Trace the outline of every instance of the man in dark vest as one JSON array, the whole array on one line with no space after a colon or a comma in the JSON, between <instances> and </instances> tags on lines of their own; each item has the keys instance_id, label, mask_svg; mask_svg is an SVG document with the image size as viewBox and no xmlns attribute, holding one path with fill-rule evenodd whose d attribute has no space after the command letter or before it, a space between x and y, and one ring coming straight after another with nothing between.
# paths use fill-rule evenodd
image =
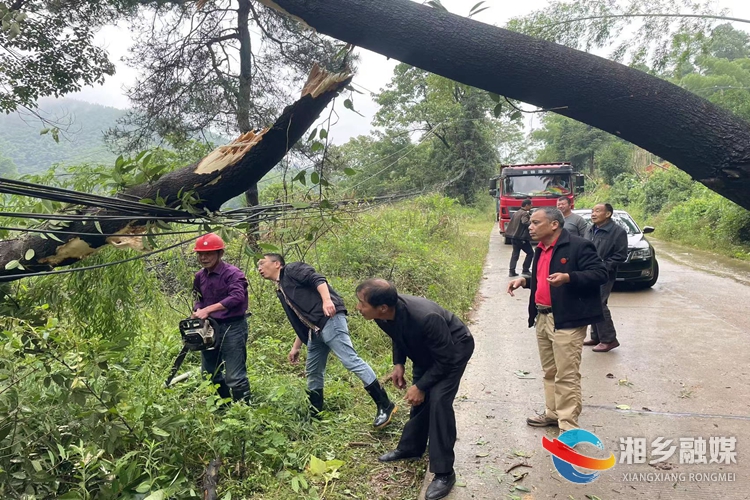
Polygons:
<instances>
[{"instance_id":1,"label":"man in dark vest","mask_svg":"<svg viewBox=\"0 0 750 500\"><path fill-rule=\"evenodd\" d=\"M299 360L300 349L303 344L307 344L307 357L306 364L307 384L311 405L316 413L322 411L324 399L324 376L329 352L333 352L347 369L359 377L368 393L376 404L377 410L373 426L379 429L389 424L396 407L380 384L372 368L360 358L353 346L349 333L344 302L323 276L319 274L309 265L302 262L293 262L287 265L281 254L267 253L258 263L258 271L264 278L276 282L277 296L297 336L288 357L291 363L296 364Z\"/></svg>"},{"instance_id":2,"label":"man in dark vest","mask_svg":"<svg viewBox=\"0 0 750 500\"><path fill-rule=\"evenodd\" d=\"M436 500L447 496L455 483L454 458L454 446L456 438L456 425L453 404L461 378L474 349L474 339L465 324L451 312L424 298L398 294L394 285L382 279L371 279L360 284L356 290L358 300L357 309L365 319L373 320L392 340L394 369L390 377L396 387L405 388L404 367L407 357L412 360L414 382L407 391L406 400L412 407L409 420L405 426L397 449L381 456L379 461L388 462L421 457L429 443L430 471L436 475L426 491L425 500Z\"/></svg>"}]
</instances>

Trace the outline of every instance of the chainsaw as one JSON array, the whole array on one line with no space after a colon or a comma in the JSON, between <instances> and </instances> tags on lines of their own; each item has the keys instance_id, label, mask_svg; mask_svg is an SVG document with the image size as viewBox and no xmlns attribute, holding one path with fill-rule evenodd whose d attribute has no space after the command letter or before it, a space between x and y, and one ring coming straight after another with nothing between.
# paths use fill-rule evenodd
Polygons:
<instances>
[{"instance_id":1,"label":"chainsaw","mask_svg":"<svg viewBox=\"0 0 750 500\"><path fill-rule=\"evenodd\" d=\"M204 320L196 318L187 318L179 322L179 328L182 340L183 346L174 363L165 384L166 388L170 386L174 377L184 360L188 352L193 351L214 350L216 341L215 337L218 333L219 329L218 323L212 318L208 318Z\"/></svg>"}]
</instances>

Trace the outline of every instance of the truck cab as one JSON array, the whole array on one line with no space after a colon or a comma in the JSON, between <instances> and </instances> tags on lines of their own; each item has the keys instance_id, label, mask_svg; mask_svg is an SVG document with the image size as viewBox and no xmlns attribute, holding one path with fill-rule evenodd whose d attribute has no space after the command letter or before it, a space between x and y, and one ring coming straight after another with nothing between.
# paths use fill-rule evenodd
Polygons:
<instances>
[{"instance_id":1,"label":"truck cab","mask_svg":"<svg viewBox=\"0 0 750 500\"><path fill-rule=\"evenodd\" d=\"M572 164L568 162L537 164L501 165L500 175L490 179L490 195L496 199L496 216L500 233L505 236L505 230L515 212L520 209L521 203L524 199L531 199L533 208L544 206L555 206L559 197L564 196L568 197L573 207L576 195L583 193L584 189L584 181L583 174L574 171ZM511 242L506 236L506 244Z\"/></svg>"}]
</instances>

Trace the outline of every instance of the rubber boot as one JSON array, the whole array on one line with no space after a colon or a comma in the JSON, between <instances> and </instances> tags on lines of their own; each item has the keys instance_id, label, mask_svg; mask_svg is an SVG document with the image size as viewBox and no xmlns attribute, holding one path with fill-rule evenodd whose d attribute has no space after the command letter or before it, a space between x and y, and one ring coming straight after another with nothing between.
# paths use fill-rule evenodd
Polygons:
<instances>
[{"instance_id":1,"label":"rubber boot","mask_svg":"<svg viewBox=\"0 0 750 500\"><path fill-rule=\"evenodd\" d=\"M373 383L365 387L366 390L376 404L377 408L377 412L372 425L377 429L383 428L389 424L393 415L397 409L396 405L389 398L386 392L377 379Z\"/></svg>"},{"instance_id":2,"label":"rubber boot","mask_svg":"<svg viewBox=\"0 0 750 500\"><path fill-rule=\"evenodd\" d=\"M251 393L248 387L243 389L239 388L232 389L232 394L233 402L243 402L250 405L251 397Z\"/></svg>"},{"instance_id":3,"label":"rubber boot","mask_svg":"<svg viewBox=\"0 0 750 500\"><path fill-rule=\"evenodd\" d=\"M308 390L309 401L312 408L311 413L313 417L317 417L323 409L324 395L323 389Z\"/></svg>"}]
</instances>

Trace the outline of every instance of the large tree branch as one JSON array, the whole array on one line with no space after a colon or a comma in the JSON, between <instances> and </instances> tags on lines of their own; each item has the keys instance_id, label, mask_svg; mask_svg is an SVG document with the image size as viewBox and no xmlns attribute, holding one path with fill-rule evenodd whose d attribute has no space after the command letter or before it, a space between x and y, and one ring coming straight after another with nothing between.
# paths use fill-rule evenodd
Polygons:
<instances>
[{"instance_id":1,"label":"large tree branch","mask_svg":"<svg viewBox=\"0 0 750 500\"><path fill-rule=\"evenodd\" d=\"M219 147L201 161L170 173L151 184L142 184L126 190L122 195L132 199L149 199L164 198L169 207L180 207L179 192L192 191L201 201L197 207L216 212L225 201L241 194L257 182L277 164L315 121L323 110L343 88L351 82L351 75L347 73L329 74L315 65L299 100L287 107L273 125L257 133L246 133L229 145ZM71 222L66 230L87 235L68 236L58 234L62 242L31 235L12 240L0 241L0 276L11 276L19 278L28 273L43 271L77 262L109 243L118 246L125 244L129 236L141 234L147 222L144 217L134 217L130 220L102 220L97 228L93 223ZM21 260L25 269L5 269L7 263L13 260ZM34 250L34 257L29 261L23 260L28 250ZM104 210L98 210L93 216L114 215ZM106 237L100 233L109 234L120 233L123 237Z\"/></svg>"},{"instance_id":2,"label":"large tree branch","mask_svg":"<svg viewBox=\"0 0 750 500\"><path fill-rule=\"evenodd\" d=\"M548 109L557 108L556 112L596 127L629 141L673 163L713 190L750 210L750 124L702 98L675 85L632 68L580 51L464 18L406 0L331 0L312 2L308 0L260 0L264 4L293 16L322 33L401 61L459 82Z\"/></svg>"}]
</instances>

